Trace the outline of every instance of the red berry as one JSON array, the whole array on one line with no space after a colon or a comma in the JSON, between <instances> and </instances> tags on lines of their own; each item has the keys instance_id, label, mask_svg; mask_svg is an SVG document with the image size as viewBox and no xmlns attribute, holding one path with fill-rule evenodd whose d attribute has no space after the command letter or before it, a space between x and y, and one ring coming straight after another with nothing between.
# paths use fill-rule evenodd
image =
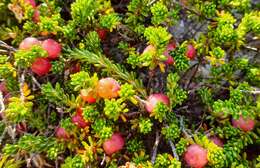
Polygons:
<instances>
[{"instance_id":1,"label":"red berry","mask_svg":"<svg viewBox=\"0 0 260 168\"><path fill-rule=\"evenodd\" d=\"M166 49L163 54L163 55L167 56L170 56L170 51L174 50L176 47L175 43L171 42L173 43L170 43L168 44Z\"/></svg>"},{"instance_id":2,"label":"red berry","mask_svg":"<svg viewBox=\"0 0 260 168\"><path fill-rule=\"evenodd\" d=\"M187 149L184 155L184 159L189 166L193 168L202 168L208 163L207 154L207 150L196 144L192 144L194 145L190 145Z\"/></svg>"},{"instance_id":3,"label":"red berry","mask_svg":"<svg viewBox=\"0 0 260 168\"><path fill-rule=\"evenodd\" d=\"M36 45L40 45L41 44L39 40L33 37L29 37L25 38L21 43L20 42L19 49L24 50L29 50L33 47L32 46Z\"/></svg>"},{"instance_id":4,"label":"red berry","mask_svg":"<svg viewBox=\"0 0 260 168\"><path fill-rule=\"evenodd\" d=\"M8 94L8 91L6 87L6 83L5 82L1 82L0 85L0 90L3 94L4 95Z\"/></svg>"},{"instance_id":5,"label":"red berry","mask_svg":"<svg viewBox=\"0 0 260 168\"><path fill-rule=\"evenodd\" d=\"M97 91L98 95L102 98L109 99L118 97L119 93L118 93L120 89L120 85L119 84L115 79L111 78L107 77L109 78L104 78L100 80L99 81L97 87Z\"/></svg>"},{"instance_id":6,"label":"red berry","mask_svg":"<svg viewBox=\"0 0 260 168\"><path fill-rule=\"evenodd\" d=\"M186 55L190 60L191 58L191 60L195 58L196 53L196 49L192 46L194 45L189 44L187 47Z\"/></svg>"},{"instance_id":7,"label":"red berry","mask_svg":"<svg viewBox=\"0 0 260 168\"><path fill-rule=\"evenodd\" d=\"M57 127L55 131L55 136L60 139L68 140L70 137L70 136L67 131L63 128L61 127Z\"/></svg>"},{"instance_id":8,"label":"red berry","mask_svg":"<svg viewBox=\"0 0 260 168\"><path fill-rule=\"evenodd\" d=\"M78 108L75 115L73 116L72 117L72 122L80 128L84 128L90 125L89 124L89 123L84 120L83 116L82 112L83 114L83 112L82 108Z\"/></svg>"},{"instance_id":9,"label":"red berry","mask_svg":"<svg viewBox=\"0 0 260 168\"><path fill-rule=\"evenodd\" d=\"M167 56L167 59L164 63L168 65L170 65L174 64L174 60L173 57L169 56Z\"/></svg>"},{"instance_id":10,"label":"red berry","mask_svg":"<svg viewBox=\"0 0 260 168\"><path fill-rule=\"evenodd\" d=\"M38 76L42 76L47 74L50 70L52 66L50 62L49 63L48 59L44 58L36 58L36 59L33 63L31 67L32 71L38 75Z\"/></svg>"},{"instance_id":11,"label":"red berry","mask_svg":"<svg viewBox=\"0 0 260 168\"><path fill-rule=\"evenodd\" d=\"M123 148L125 141L124 143L124 139L120 133L114 133L110 139L106 140L103 144L103 148L105 152L107 155L111 155L119 151Z\"/></svg>"},{"instance_id":12,"label":"red berry","mask_svg":"<svg viewBox=\"0 0 260 168\"><path fill-rule=\"evenodd\" d=\"M232 125L237 128L239 128L244 131L246 132L249 131L253 130L255 123L255 121L254 120L249 118L245 118L242 116L240 116L238 120L232 119Z\"/></svg>"},{"instance_id":13,"label":"red berry","mask_svg":"<svg viewBox=\"0 0 260 168\"><path fill-rule=\"evenodd\" d=\"M176 47L175 43L171 42L173 43L170 43L168 44L166 49L163 54L167 57L167 61L166 59L165 64L170 65L174 64L174 60L172 56L170 55L170 51L174 50Z\"/></svg>"},{"instance_id":14,"label":"red berry","mask_svg":"<svg viewBox=\"0 0 260 168\"><path fill-rule=\"evenodd\" d=\"M98 33L99 37L101 40L102 41L104 41L106 38L107 34L107 30L105 29L97 29L96 32Z\"/></svg>"},{"instance_id":15,"label":"red berry","mask_svg":"<svg viewBox=\"0 0 260 168\"><path fill-rule=\"evenodd\" d=\"M36 3L35 0L24 0L25 3L32 5L33 9L34 8L36 7Z\"/></svg>"},{"instance_id":16,"label":"red berry","mask_svg":"<svg viewBox=\"0 0 260 168\"><path fill-rule=\"evenodd\" d=\"M96 99L90 94L91 93L87 91L89 90L83 89L80 91L80 95L83 100L84 101L90 104L92 104L96 102Z\"/></svg>"},{"instance_id":17,"label":"red berry","mask_svg":"<svg viewBox=\"0 0 260 168\"><path fill-rule=\"evenodd\" d=\"M59 54L60 55L62 47L61 46L59 43L52 39L47 39L43 41L42 44L43 49L45 49L46 50L48 54L48 58L50 59L54 59L58 58Z\"/></svg>"},{"instance_id":18,"label":"red berry","mask_svg":"<svg viewBox=\"0 0 260 168\"><path fill-rule=\"evenodd\" d=\"M159 93L157 94L153 94L149 96L145 104L145 106L146 110L150 113L153 112L154 108L156 107L157 103L161 102L168 106L169 106L169 102L170 104L168 96L167 96L163 94Z\"/></svg>"},{"instance_id":19,"label":"red berry","mask_svg":"<svg viewBox=\"0 0 260 168\"><path fill-rule=\"evenodd\" d=\"M32 20L36 23L38 23L40 20L40 12L37 8L36 10L35 8L33 18Z\"/></svg>"},{"instance_id":20,"label":"red berry","mask_svg":"<svg viewBox=\"0 0 260 168\"><path fill-rule=\"evenodd\" d=\"M217 146L222 147L224 146L224 144L222 140L218 137L217 136L213 136L209 138L212 142L214 142Z\"/></svg>"},{"instance_id":21,"label":"red berry","mask_svg":"<svg viewBox=\"0 0 260 168\"><path fill-rule=\"evenodd\" d=\"M74 63L69 69L70 74L74 74L75 73L80 72L80 68L81 70L80 65L79 63Z\"/></svg>"}]
</instances>

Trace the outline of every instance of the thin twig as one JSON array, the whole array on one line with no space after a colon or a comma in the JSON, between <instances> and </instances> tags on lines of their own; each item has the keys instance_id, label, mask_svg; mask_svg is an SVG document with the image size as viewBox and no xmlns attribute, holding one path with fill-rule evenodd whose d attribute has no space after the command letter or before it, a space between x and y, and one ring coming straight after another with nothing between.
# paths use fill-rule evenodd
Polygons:
<instances>
[{"instance_id":1,"label":"thin twig","mask_svg":"<svg viewBox=\"0 0 260 168\"><path fill-rule=\"evenodd\" d=\"M103 166L104 162L105 164L106 154L104 152L103 158L101 162L101 166Z\"/></svg>"},{"instance_id":2,"label":"thin twig","mask_svg":"<svg viewBox=\"0 0 260 168\"><path fill-rule=\"evenodd\" d=\"M20 78L19 77L20 91L20 97L22 102L24 102L25 101L25 97L23 92L23 88L25 79L25 75L23 71L22 74Z\"/></svg>"},{"instance_id":3,"label":"thin twig","mask_svg":"<svg viewBox=\"0 0 260 168\"><path fill-rule=\"evenodd\" d=\"M156 131L156 135L155 144L154 142L153 150L151 158L151 163L154 164L156 158L158 147L160 141L161 135L160 137L159 131Z\"/></svg>"},{"instance_id":4,"label":"thin twig","mask_svg":"<svg viewBox=\"0 0 260 168\"><path fill-rule=\"evenodd\" d=\"M33 75L31 75L33 81L37 86L37 87L41 88L41 85Z\"/></svg>"},{"instance_id":5,"label":"thin twig","mask_svg":"<svg viewBox=\"0 0 260 168\"><path fill-rule=\"evenodd\" d=\"M5 106L4 101L3 94L0 90L0 102L1 108L0 113L1 113L5 110Z\"/></svg>"},{"instance_id":6,"label":"thin twig","mask_svg":"<svg viewBox=\"0 0 260 168\"><path fill-rule=\"evenodd\" d=\"M179 157L176 151L176 149L172 141L170 140L169 139L169 143L171 147L173 154L177 161L178 159L179 161Z\"/></svg>"}]
</instances>

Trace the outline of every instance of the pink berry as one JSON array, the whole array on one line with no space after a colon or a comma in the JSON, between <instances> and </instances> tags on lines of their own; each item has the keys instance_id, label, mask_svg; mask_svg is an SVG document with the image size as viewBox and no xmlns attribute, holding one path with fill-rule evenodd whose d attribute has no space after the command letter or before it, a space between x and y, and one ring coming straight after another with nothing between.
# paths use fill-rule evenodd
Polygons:
<instances>
[{"instance_id":1,"label":"pink berry","mask_svg":"<svg viewBox=\"0 0 260 168\"><path fill-rule=\"evenodd\" d=\"M33 9L34 8L36 7L36 3L35 0L24 0L25 3L32 5Z\"/></svg>"},{"instance_id":2,"label":"pink berry","mask_svg":"<svg viewBox=\"0 0 260 168\"><path fill-rule=\"evenodd\" d=\"M152 45L149 45L144 49L142 54L144 54L148 52L152 53L152 54L156 52L156 48Z\"/></svg>"},{"instance_id":3,"label":"pink berry","mask_svg":"<svg viewBox=\"0 0 260 168\"><path fill-rule=\"evenodd\" d=\"M49 59L43 58L36 58L36 59L33 63L31 67L32 71L38 75L38 76L42 76L47 74L51 69L52 65L51 64L48 60Z\"/></svg>"},{"instance_id":4,"label":"pink berry","mask_svg":"<svg viewBox=\"0 0 260 168\"><path fill-rule=\"evenodd\" d=\"M71 137L70 136L67 131L63 128L61 127L57 127L55 131L55 135L58 139L62 139L67 140Z\"/></svg>"},{"instance_id":5,"label":"pink berry","mask_svg":"<svg viewBox=\"0 0 260 168\"><path fill-rule=\"evenodd\" d=\"M196 50L193 45L189 44L187 47L186 55L190 60L191 58L191 60L195 58L196 52Z\"/></svg>"},{"instance_id":6,"label":"pink berry","mask_svg":"<svg viewBox=\"0 0 260 168\"><path fill-rule=\"evenodd\" d=\"M83 112L82 108L78 108L76 113L73 117L72 115L72 119L71 119L73 123L79 127L80 128L84 128L90 125L89 124L89 123L85 121L82 114Z\"/></svg>"},{"instance_id":7,"label":"pink berry","mask_svg":"<svg viewBox=\"0 0 260 168\"><path fill-rule=\"evenodd\" d=\"M184 155L184 159L189 166L193 168L202 168L208 163L207 154L207 150L196 144L192 144L194 145L190 145L187 149Z\"/></svg>"},{"instance_id":8,"label":"pink berry","mask_svg":"<svg viewBox=\"0 0 260 168\"><path fill-rule=\"evenodd\" d=\"M106 140L103 144L103 148L105 152L107 155L111 155L119 151L123 148L125 141L124 143L124 139L120 133L114 133L110 139Z\"/></svg>"},{"instance_id":9,"label":"pink berry","mask_svg":"<svg viewBox=\"0 0 260 168\"><path fill-rule=\"evenodd\" d=\"M224 146L224 144L222 140L218 137L217 136L213 136L209 138L212 142L214 142L217 146L222 147Z\"/></svg>"},{"instance_id":10,"label":"pink berry","mask_svg":"<svg viewBox=\"0 0 260 168\"><path fill-rule=\"evenodd\" d=\"M244 131L246 132L249 131L253 130L255 123L255 121L254 120L249 118L245 118L241 115L238 120L232 119L232 125L237 128L239 128Z\"/></svg>"},{"instance_id":11,"label":"pink berry","mask_svg":"<svg viewBox=\"0 0 260 168\"><path fill-rule=\"evenodd\" d=\"M159 93L157 94L153 94L149 96L145 104L146 109L149 113L153 112L154 108L156 107L157 103L161 102L168 106L169 106L169 102L170 104L168 96L167 96L163 94Z\"/></svg>"},{"instance_id":12,"label":"pink berry","mask_svg":"<svg viewBox=\"0 0 260 168\"><path fill-rule=\"evenodd\" d=\"M32 46L36 45L40 45L40 41L37 39L33 37L29 37L25 38L21 43L20 42L19 49L24 50L29 50L33 47Z\"/></svg>"},{"instance_id":13,"label":"pink berry","mask_svg":"<svg viewBox=\"0 0 260 168\"><path fill-rule=\"evenodd\" d=\"M99 80L97 87L97 92L99 96L99 97L107 99L115 98L118 97L120 88L120 85L119 84L115 79L111 78L107 77L109 78L104 78Z\"/></svg>"},{"instance_id":14,"label":"pink berry","mask_svg":"<svg viewBox=\"0 0 260 168\"><path fill-rule=\"evenodd\" d=\"M171 42L173 43L170 43L168 44L166 49L163 54L167 57L167 61L166 59L165 64L170 65L174 64L174 60L172 56L170 55L170 51L174 50L176 47L175 43Z\"/></svg>"},{"instance_id":15,"label":"pink berry","mask_svg":"<svg viewBox=\"0 0 260 168\"><path fill-rule=\"evenodd\" d=\"M163 54L163 55L168 56L170 56L170 51L174 50L176 48L176 44L172 42L173 43L170 43L168 44L166 49Z\"/></svg>"},{"instance_id":16,"label":"pink berry","mask_svg":"<svg viewBox=\"0 0 260 168\"><path fill-rule=\"evenodd\" d=\"M61 52L62 47L61 46L59 43L52 39L46 39L48 40L44 40L42 43L43 50L44 49L46 50L48 54L48 58L50 59L54 59L58 58Z\"/></svg>"}]
</instances>

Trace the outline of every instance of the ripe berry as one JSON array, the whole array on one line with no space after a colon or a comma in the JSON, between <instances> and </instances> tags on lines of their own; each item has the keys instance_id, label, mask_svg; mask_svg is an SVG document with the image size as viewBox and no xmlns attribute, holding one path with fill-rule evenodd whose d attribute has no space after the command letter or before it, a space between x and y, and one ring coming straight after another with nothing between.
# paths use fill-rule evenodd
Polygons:
<instances>
[{"instance_id":1,"label":"ripe berry","mask_svg":"<svg viewBox=\"0 0 260 168\"><path fill-rule=\"evenodd\" d=\"M48 59L44 58L36 58L36 59L33 63L31 67L32 71L38 75L38 76L42 76L48 73L50 70L52 66L50 62L49 63Z\"/></svg>"},{"instance_id":2,"label":"ripe berry","mask_svg":"<svg viewBox=\"0 0 260 168\"><path fill-rule=\"evenodd\" d=\"M217 136L213 136L209 138L212 142L214 142L217 146L222 147L224 146L224 144L222 140L218 137Z\"/></svg>"},{"instance_id":3,"label":"ripe berry","mask_svg":"<svg viewBox=\"0 0 260 168\"><path fill-rule=\"evenodd\" d=\"M35 8L34 13L32 20L36 23L38 23L40 20L40 12L37 8L36 10Z\"/></svg>"},{"instance_id":4,"label":"ripe berry","mask_svg":"<svg viewBox=\"0 0 260 168\"><path fill-rule=\"evenodd\" d=\"M36 7L36 3L35 0L24 0L25 3L32 5L33 9L34 8Z\"/></svg>"},{"instance_id":5,"label":"ripe berry","mask_svg":"<svg viewBox=\"0 0 260 168\"><path fill-rule=\"evenodd\" d=\"M74 74L75 73L80 72L80 70L81 68L79 63L73 63L72 66L69 67L69 70L70 74Z\"/></svg>"},{"instance_id":6,"label":"ripe berry","mask_svg":"<svg viewBox=\"0 0 260 168\"><path fill-rule=\"evenodd\" d=\"M106 140L103 144L103 148L105 152L107 155L111 155L119 151L123 148L125 141L124 143L124 139L120 133L114 133L110 139Z\"/></svg>"},{"instance_id":7,"label":"ripe berry","mask_svg":"<svg viewBox=\"0 0 260 168\"><path fill-rule=\"evenodd\" d=\"M76 114L72 116L72 122L77 126L80 128L84 128L90 125L89 124L89 123L85 121L82 114L83 112L82 108L81 107L77 109Z\"/></svg>"},{"instance_id":8,"label":"ripe berry","mask_svg":"<svg viewBox=\"0 0 260 168\"><path fill-rule=\"evenodd\" d=\"M196 144L192 144L194 145L190 145L187 149L184 155L184 159L189 166L193 168L202 168L208 163L207 154L207 150Z\"/></svg>"},{"instance_id":9,"label":"ripe berry","mask_svg":"<svg viewBox=\"0 0 260 168\"><path fill-rule=\"evenodd\" d=\"M0 85L0 90L3 94L4 95L8 94L8 91L6 87L6 83L5 82L1 82Z\"/></svg>"},{"instance_id":10,"label":"ripe berry","mask_svg":"<svg viewBox=\"0 0 260 168\"><path fill-rule=\"evenodd\" d=\"M63 128L61 127L57 127L55 131L55 136L59 139L61 139L68 140L70 137L69 133Z\"/></svg>"},{"instance_id":11,"label":"ripe berry","mask_svg":"<svg viewBox=\"0 0 260 168\"><path fill-rule=\"evenodd\" d=\"M29 37L25 38L21 43L20 42L19 49L24 50L29 50L33 47L32 46L36 45L40 45L41 44L39 40L33 37Z\"/></svg>"},{"instance_id":12,"label":"ripe berry","mask_svg":"<svg viewBox=\"0 0 260 168\"><path fill-rule=\"evenodd\" d=\"M154 108L156 107L157 103L161 102L168 106L170 102L169 103L169 99L168 96L167 96L163 94L159 93L157 94L153 94L149 96L145 104L145 106L146 110L150 113L153 112Z\"/></svg>"},{"instance_id":13,"label":"ripe berry","mask_svg":"<svg viewBox=\"0 0 260 168\"><path fill-rule=\"evenodd\" d=\"M106 38L107 34L107 30L105 29L97 29L96 32L98 33L99 37L101 40L102 41L104 41Z\"/></svg>"},{"instance_id":14,"label":"ripe berry","mask_svg":"<svg viewBox=\"0 0 260 168\"><path fill-rule=\"evenodd\" d=\"M253 130L255 123L255 121L254 120L249 118L245 118L242 116L240 116L238 120L232 119L232 125L237 128L239 128L244 131L246 132L249 131Z\"/></svg>"},{"instance_id":15,"label":"ripe berry","mask_svg":"<svg viewBox=\"0 0 260 168\"><path fill-rule=\"evenodd\" d=\"M187 47L186 55L190 60L191 58L191 60L195 58L196 53L196 49L192 46L194 45L189 44Z\"/></svg>"},{"instance_id":16,"label":"ripe berry","mask_svg":"<svg viewBox=\"0 0 260 168\"><path fill-rule=\"evenodd\" d=\"M96 99L90 94L91 93L87 91L89 90L83 89L80 91L80 95L83 100L84 101L90 104L92 104L96 102Z\"/></svg>"},{"instance_id":17,"label":"ripe berry","mask_svg":"<svg viewBox=\"0 0 260 168\"><path fill-rule=\"evenodd\" d=\"M58 58L59 54L60 55L62 47L61 46L59 43L52 39L46 39L48 40L44 40L42 43L43 50L44 49L46 50L48 54L48 58L50 59L54 59Z\"/></svg>"},{"instance_id":18,"label":"ripe berry","mask_svg":"<svg viewBox=\"0 0 260 168\"><path fill-rule=\"evenodd\" d=\"M170 51L174 50L176 47L175 43L171 42L173 43L170 43L168 44L166 49L163 54L164 55L167 57L167 61L166 59L165 64L170 65L174 64L174 60L172 56L170 55Z\"/></svg>"},{"instance_id":19,"label":"ripe berry","mask_svg":"<svg viewBox=\"0 0 260 168\"><path fill-rule=\"evenodd\" d=\"M119 84L115 79L111 78L107 77L109 78L104 78L100 80L99 81L97 86L97 90L98 96L102 98L109 99L118 97L119 93L118 93L120 89L120 85Z\"/></svg>"}]
</instances>

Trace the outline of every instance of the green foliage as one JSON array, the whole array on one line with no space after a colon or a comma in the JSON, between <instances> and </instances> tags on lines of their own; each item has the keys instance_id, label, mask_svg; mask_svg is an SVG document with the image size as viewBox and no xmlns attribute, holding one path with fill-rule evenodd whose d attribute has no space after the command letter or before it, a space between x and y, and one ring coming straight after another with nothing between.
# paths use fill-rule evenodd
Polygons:
<instances>
[{"instance_id":1,"label":"green foliage","mask_svg":"<svg viewBox=\"0 0 260 168\"><path fill-rule=\"evenodd\" d=\"M41 48L43 47L38 46L34 46L29 50L19 50L14 54L15 62L15 66L17 66L23 68L27 68L31 66L31 65L35 59L35 58L42 57L47 57L47 53L46 51Z\"/></svg>"},{"instance_id":2,"label":"green foliage","mask_svg":"<svg viewBox=\"0 0 260 168\"><path fill-rule=\"evenodd\" d=\"M6 144L6 145L3 149L3 153L7 155L13 155L19 152L36 153L45 153L49 154L47 156L51 159L56 159L57 155L64 150L63 144L57 142L56 139L43 136L36 136L29 134L22 136L16 144Z\"/></svg>"},{"instance_id":3,"label":"green foliage","mask_svg":"<svg viewBox=\"0 0 260 168\"><path fill-rule=\"evenodd\" d=\"M84 161L80 155L76 155L73 157L68 157L65 159L65 163L61 165L61 168L84 168L86 166Z\"/></svg>"},{"instance_id":4,"label":"green foliage","mask_svg":"<svg viewBox=\"0 0 260 168\"><path fill-rule=\"evenodd\" d=\"M95 0L76 0L75 2L71 4L71 12L72 18L76 25L80 26L84 26L82 27L89 25L94 19L95 14L97 13L98 5L97 1Z\"/></svg>"},{"instance_id":5,"label":"green foliage","mask_svg":"<svg viewBox=\"0 0 260 168\"><path fill-rule=\"evenodd\" d=\"M156 119L160 121L158 122L162 122L166 117L167 113L169 113L169 109L164 103L160 102L159 101L156 105L156 106L153 111L152 114L155 118Z\"/></svg>"},{"instance_id":6,"label":"green foliage","mask_svg":"<svg viewBox=\"0 0 260 168\"><path fill-rule=\"evenodd\" d=\"M96 52L97 53L101 51L101 46L100 44L101 42L97 32L95 31L90 31L84 39L84 44L86 48L87 49L92 52Z\"/></svg>"},{"instance_id":7,"label":"green foliage","mask_svg":"<svg viewBox=\"0 0 260 168\"><path fill-rule=\"evenodd\" d=\"M144 36L148 42L148 44L152 45L156 48L157 52L158 55L162 54L162 53L165 49L166 45L168 44L171 37L172 37L170 33L168 33L166 28L159 26L160 27L155 27L149 26L151 27L146 28L144 32Z\"/></svg>"},{"instance_id":8,"label":"green foliage","mask_svg":"<svg viewBox=\"0 0 260 168\"><path fill-rule=\"evenodd\" d=\"M120 64L115 64L103 55L98 55L88 51L89 50L72 50L74 51L70 51L70 55L74 57L74 59L79 59L84 62L86 62L89 64L93 64L98 67L104 69L102 70L109 73L110 75L123 80L134 86L134 89L138 92L143 96L146 96L146 92L143 87L143 83L140 80L136 79L136 75L132 72L127 72L124 67L119 65Z\"/></svg>"},{"instance_id":9,"label":"green foliage","mask_svg":"<svg viewBox=\"0 0 260 168\"><path fill-rule=\"evenodd\" d=\"M83 108L83 116L85 120L89 121L94 122L99 115L99 110L98 112L95 106L87 106Z\"/></svg>"},{"instance_id":10,"label":"green foliage","mask_svg":"<svg viewBox=\"0 0 260 168\"><path fill-rule=\"evenodd\" d=\"M188 147L189 144L187 140L183 138L182 137L176 145L176 151L179 156L180 156L185 152L187 147Z\"/></svg>"},{"instance_id":11,"label":"green foliage","mask_svg":"<svg viewBox=\"0 0 260 168\"><path fill-rule=\"evenodd\" d=\"M157 168L181 168L181 162L177 160L175 159L177 158L171 158L173 157L166 153L163 154L158 154L155 161L154 167Z\"/></svg>"},{"instance_id":12,"label":"green foliage","mask_svg":"<svg viewBox=\"0 0 260 168\"><path fill-rule=\"evenodd\" d=\"M112 100L105 99L105 103L104 110L105 115L110 119L114 120L114 121L118 120L118 119L121 114L121 113L125 113L129 111L126 107L126 105L123 101L122 99L110 99Z\"/></svg>"},{"instance_id":13,"label":"green foliage","mask_svg":"<svg viewBox=\"0 0 260 168\"><path fill-rule=\"evenodd\" d=\"M53 61L51 62L52 66L51 69L52 73L57 74L62 74L63 72L65 67L65 63L63 61L59 60L57 61Z\"/></svg>"},{"instance_id":14,"label":"green foliage","mask_svg":"<svg viewBox=\"0 0 260 168\"><path fill-rule=\"evenodd\" d=\"M139 35L143 34L144 30L145 30L145 26L143 24L145 21L145 19L149 14L150 9L149 8L147 5L149 2L149 0L132 0L127 7L128 8L127 17L125 21L128 26L135 32Z\"/></svg>"},{"instance_id":15,"label":"green foliage","mask_svg":"<svg viewBox=\"0 0 260 168\"><path fill-rule=\"evenodd\" d=\"M210 27L210 37L211 35L214 41L217 45L229 45L237 42L238 38L238 34L233 24L237 21L236 20L230 13L226 12L223 12L219 14L218 18L216 18L216 19L218 23L216 29L212 29L212 31Z\"/></svg>"},{"instance_id":16,"label":"green foliage","mask_svg":"<svg viewBox=\"0 0 260 168\"><path fill-rule=\"evenodd\" d=\"M155 25L161 24L161 23L165 22L168 16L169 16L169 12L168 11L167 6L166 6L160 1L156 2L151 8L151 12L153 16L152 17L152 23Z\"/></svg>"},{"instance_id":17,"label":"green foliage","mask_svg":"<svg viewBox=\"0 0 260 168\"><path fill-rule=\"evenodd\" d=\"M181 105L184 100L187 99L187 92L181 88L179 86L177 82L179 81L180 77L177 73L169 73L167 77L167 95L170 99L170 106L173 108L177 106L175 105Z\"/></svg>"},{"instance_id":18,"label":"green foliage","mask_svg":"<svg viewBox=\"0 0 260 168\"><path fill-rule=\"evenodd\" d=\"M69 97L64 91L61 87L59 83L56 83L55 87L54 88L50 82L49 82L46 84L42 85L42 86L41 90L44 97L47 100L51 103L53 103L59 106L75 106L75 104L70 101Z\"/></svg>"},{"instance_id":19,"label":"green foliage","mask_svg":"<svg viewBox=\"0 0 260 168\"><path fill-rule=\"evenodd\" d=\"M96 135L102 140L104 140L108 139L112 136L113 132L113 130L109 123L106 120L102 119L96 119L92 125L91 126L91 127Z\"/></svg>"},{"instance_id":20,"label":"green foliage","mask_svg":"<svg viewBox=\"0 0 260 168\"><path fill-rule=\"evenodd\" d=\"M7 155L3 155L2 157L1 155L0 164L0 168L18 168L22 167L23 161L14 159Z\"/></svg>"},{"instance_id":21,"label":"green foliage","mask_svg":"<svg viewBox=\"0 0 260 168\"><path fill-rule=\"evenodd\" d=\"M180 137L180 133L181 133L179 126L175 123L171 123L169 126L163 127L161 133L162 131L162 133L165 137L166 139L174 141Z\"/></svg>"},{"instance_id":22,"label":"green foliage","mask_svg":"<svg viewBox=\"0 0 260 168\"><path fill-rule=\"evenodd\" d=\"M217 117L226 117L230 115L234 118L237 119L238 119L240 115L243 115L244 117L251 116L251 117L254 116L255 107L253 106L252 105L252 96L246 92L250 92L251 89L248 83L240 83L236 89L230 88L230 99L228 100L223 100L225 101L219 100L215 101L212 106L213 108L213 112L212 114Z\"/></svg>"},{"instance_id":23,"label":"green foliage","mask_svg":"<svg viewBox=\"0 0 260 168\"><path fill-rule=\"evenodd\" d=\"M116 28L119 23L120 25L120 20L121 20L119 16L115 13L110 13L106 15L105 15L100 18L100 26L103 28L109 29L111 31Z\"/></svg>"},{"instance_id":24,"label":"green foliage","mask_svg":"<svg viewBox=\"0 0 260 168\"><path fill-rule=\"evenodd\" d=\"M170 55L174 58L175 64L175 68L179 71L183 71L187 70L187 69L189 66L189 61L187 57L186 56L186 44L185 42L180 46L179 46L174 50L170 52Z\"/></svg>"},{"instance_id":25,"label":"green foliage","mask_svg":"<svg viewBox=\"0 0 260 168\"><path fill-rule=\"evenodd\" d=\"M135 139L128 140L126 144L127 151L131 153L134 153L140 151L144 149L144 145L142 141L140 139L134 138Z\"/></svg>"},{"instance_id":26,"label":"green foliage","mask_svg":"<svg viewBox=\"0 0 260 168\"><path fill-rule=\"evenodd\" d=\"M94 88L96 85L98 81L98 78L96 73L91 77L88 72L82 71L79 72L71 75L70 74L71 80L70 84L73 86L75 91L79 91L81 89L85 89Z\"/></svg>"},{"instance_id":27,"label":"green foliage","mask_svg":"<svg viewBox=\"0 0 260 168\"><path fill-rule=\"evenodd\" d=\"M153 124L151 120L148 118L140 118L139 121L139 129L140 133L146 134L150 132L151 132Z\"/></svg>"}]
</instances>

